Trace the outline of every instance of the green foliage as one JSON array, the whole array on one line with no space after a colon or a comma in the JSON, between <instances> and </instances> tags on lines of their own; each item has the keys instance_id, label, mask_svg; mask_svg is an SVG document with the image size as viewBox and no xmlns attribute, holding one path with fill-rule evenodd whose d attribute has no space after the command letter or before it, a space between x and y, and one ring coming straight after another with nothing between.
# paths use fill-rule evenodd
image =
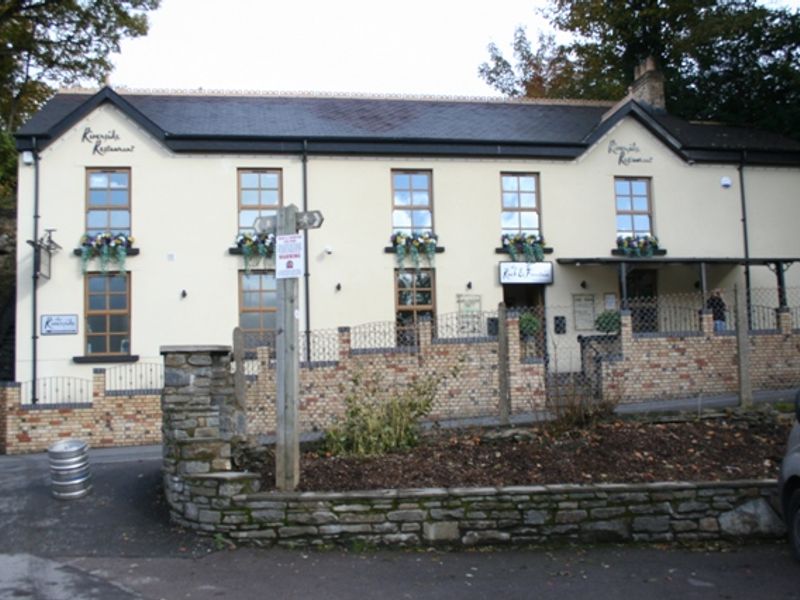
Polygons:
<instances>
[{"instance_id":1,"label":"green foliage","mask_svg":"<svg viewBox=\"0 0 800 600\"><path fill-rule=\"evenodd\" d=\"M7 131L0 130L0 209L12 209L15 205L15 195L17 176L17 153L13 139Z\"/></svg>"},{"instance_id":2,"label":"green foliage","mask_svg":"<svg viewBox=\"0 0 800 600\"><path fill-rule=\"evenodd\" d=\"M146 35L148 28L146 12L158 8L160 0L19 0L12 2L4 2L0 8L0 38L5 43L0 58L0 117L2 129L13 131L20 121L41 105L52 91L51 86L61 84L70 85L85 80L101 82L112 69L111 54L119 51L122 38Z\"/></svg>"},{"instance_id":3,"label":"green foliage","mask_svg":"<svg viewBox=\"0 0 800 600\"><path fill-rule=\"evenodd\" d=\"M541 322L539 318L533 314L526 312L521 315L519 319L519 331L521 336L528 337L536 335L541 330Z\"/></svg>"},{"instance_id":4,"label":"green foliage","mask_svg":"<svg viewBox=\"0 0 800 600\"><path fill-rule=\"evenodd\" d=\"M15 0L0 2L0 39L2 43L0 54L0 211L11 210L16 204L17 170L17 152L11 134L52 96L54 86L75 84L87 80L101 82L112 69L111 54L118 51L122 38L144 36L148 29L147 12L158 7L161 0ZM13 285L15 265L13 261L0 261L0 302Z\"/></svg>"},{"instance_id":5,"label":"green foliage","mask_svg":"<svg viewBox=\"0 0 800 600\"><path fill-rule=\"evenodd\" d=\"M539 32L537 50L533 49L524 29L520 27L515 31L512 47L516 65L516 71L504 57L495 43L488 46L491 62L480 65L478 74L490 85L508 96L523 96L536 98L545 97L580 97L581 91L574 83L578 81L575 65L571 59L568 48L561 45L556 45L554 36Z\"/></svg>"},{"instance_id":6,"label":"green foliage","mask_svg":"<svg viewBox=\"0 0 800 600\"><path fill-rule=\"evenodd\" d=\"M408 449L417 445L420 434L420 420L430 413L437 390L443 378L439 376L430 375L418 378L405 388L397 390L387 390L380 377L367 378L357 374L352 381L352 388L345 398L346 409L344 418L325 432L323 443L325 450L334 455L347 455L366 456L381 455L394 450Z\"/></svg>"},{"instance_id":7,"label":"green foliage","mask_svg":"<svg viewBox=\"0 0 800 600\"><path fill-rule=\"evenodd\" d=\"M612 310L608 310L601 313L596 317L594 325L597 330L608 334L617 333L620 329L620 312Z\"/></svg>"},{"instance_id":8,"label":"green foliage","mask_svg":"<svg viewBox=\"0 0 800 600\"><path fill-rule=\"evenodd\" d=\"M667 107L670 112L688 119L702 119L763 128L800 138L800 11L762 6L754 0L678 0L633 2L569 0L551 0L549 8L542 11L555 29L574 36L570 43L556 44L552 36L540 34L535 49L522 28L516 31L513 43L514 65L510 63L494 45L489 45L489 62L480 66L479 74L489 85L510 96L600 99L617 99L623 96L633 79L634 68L650 55L655 58L665 77Z\"/></svg>"},{"instance_id":9,"label":"green foliage","mask_svg":"<svg viewBox=\"0 0 800 600\"><path fill-rule=\"evenodd\" d=\"M213 542L217 551L220 551L225 549L234 550L237 548L234 542L226 537L221 533L216 533L213 537Z\"/></svg>"}]
</instances>

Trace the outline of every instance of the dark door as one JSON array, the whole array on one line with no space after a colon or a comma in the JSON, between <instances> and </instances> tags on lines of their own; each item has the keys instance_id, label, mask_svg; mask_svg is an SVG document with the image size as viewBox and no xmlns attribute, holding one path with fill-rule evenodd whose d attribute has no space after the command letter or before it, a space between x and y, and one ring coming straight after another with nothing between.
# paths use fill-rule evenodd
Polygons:
<instances>
[{"instance_id":1,"label":"dark door","mask_svg":"<svg viewBox=\"0 0 800 600\"><path fill-rule=\"evenodd\" d=\"M523 357L540 358L544 357L546 333L543 295L544 297L544 286L532 284L504 284L503 289L503 300L509 312L513 311L517 312L519 320L519 333Z\"/></svg>"},{"instance_id":2,"label":"dark door","mask_svg":"<svg viewBox=\"0 0 800 600\"><path fill-rule=\"evenodd\" d=\"M524 309L542 306L543 286L531 284L505 284L503 287L503 301L508 309Z\"/></svg>"},{"instance_id":3,"label":"dark door","mask_svg":"<svg viewBox=\"0 0 800 600\"><path fill-rule=\"evenodd\" d=\"M658 332L657 281L657 271L649 269L634 269L627 274L628 306L631 312L633 332Z\"/></svg>"}]
</instances>

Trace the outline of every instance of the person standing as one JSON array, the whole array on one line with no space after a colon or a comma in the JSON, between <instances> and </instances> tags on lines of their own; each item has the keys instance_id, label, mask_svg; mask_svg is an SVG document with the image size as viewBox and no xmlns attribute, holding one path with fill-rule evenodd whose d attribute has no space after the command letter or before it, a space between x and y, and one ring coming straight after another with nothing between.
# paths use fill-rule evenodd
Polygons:
<instances>
[{"instance_id":1,"label":"person standing","mask_svg":"<svg viewBox=\"0 0 800 600\"><path fill-rule=\"evenodd\" d=\"M726 304L722 296L721 290L717 288L712 293L706 303L706 309L711 311L714 323L714 332L726 331L726 313L727 309Z\"/></svg>"}]
</instances>

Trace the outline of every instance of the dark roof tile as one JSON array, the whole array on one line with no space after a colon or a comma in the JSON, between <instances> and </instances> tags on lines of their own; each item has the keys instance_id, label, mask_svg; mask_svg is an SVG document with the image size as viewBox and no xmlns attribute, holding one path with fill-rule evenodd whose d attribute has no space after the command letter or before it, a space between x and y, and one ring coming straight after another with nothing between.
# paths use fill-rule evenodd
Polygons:
<instances>
[{"instance_id":1,"label":"dark roof tile","mask_svg":"<svg viewBox=\"0 0 800 600\"><path fill-rule=\"evenodd\" d=\"M579 155L592 139L601 135L618 119L633 114L675 151L680 153L696 151L731 160L732 152L747 150L773 155L786 155L778 162L800 163L800 143L775 133L728 126L697 124L663 113L655 113L631 102L620 104L606 121L602 119L612 105L603 103L533 102L426 99L289 96L159 94L117 93L107 88L95 95L68 93L58 93L16 133L19 139L59 135L61 127L82 110L104 101L115 102L131 113L154 134L163 133L171 140L205 140L202 149L220 148L218 139L239 140L244 144L276 140L338 141L375 149L374 144L407 144L413 153L415 143L432 152L434 147L456 153L460 144L465 153L484 152L493 145L526 148L522 155L544 155L546 147L561 147L552 154L564 158Z\"/></svg>"}]
</instances>

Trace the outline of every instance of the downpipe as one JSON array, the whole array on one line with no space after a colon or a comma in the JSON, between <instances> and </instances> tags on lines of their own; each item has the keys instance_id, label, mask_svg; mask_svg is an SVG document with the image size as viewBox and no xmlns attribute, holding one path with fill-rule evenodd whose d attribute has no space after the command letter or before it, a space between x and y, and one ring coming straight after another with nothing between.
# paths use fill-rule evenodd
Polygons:
<instances>
[{"instance_id":1,"label":"downpipe","mask_svg":"<svg viewBox=\"0 0 800 600\"><path fill-rule=\"evenodd\" d=\"M31 328L32 350L32 397L31 402L35 405L38 401L38 338L37 331L38 309L38 299L37 295L39 274L39 250L38 246L39 234L39 198L40 194L39 187L39 157L36 137L32 137L34 178L34 202L33 233L32 296L32 313Z\"/></svg>"}]
</instances>

